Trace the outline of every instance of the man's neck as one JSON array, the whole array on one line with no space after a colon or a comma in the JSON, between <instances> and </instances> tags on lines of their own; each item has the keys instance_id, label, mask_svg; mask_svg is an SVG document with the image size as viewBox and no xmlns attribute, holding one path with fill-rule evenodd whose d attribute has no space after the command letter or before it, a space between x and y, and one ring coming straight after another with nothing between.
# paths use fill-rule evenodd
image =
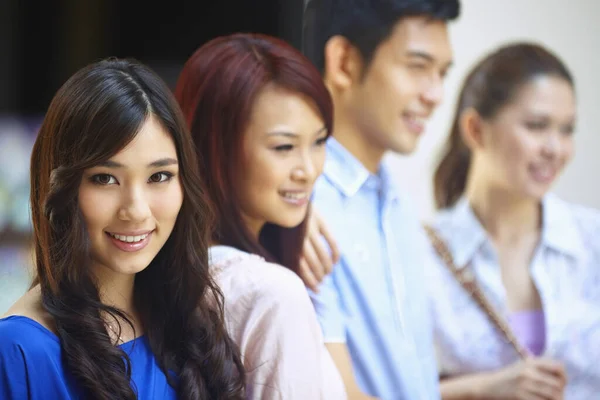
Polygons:
<instances>
[{"instance_id":1,"label":"man's neck","mask_svg":"<svg viewBox=\"0 0 600 400\"><path fill-rule=\"evenodd\" d=\"M359 130L355 125L351 124L346 120L336 119L334 126L334 138L345 148L371 173L376 174L379 170L382 159L385 154L385 150L374 146L372 142L367 139L367 135Z\"/></svg>"}]
</instances>

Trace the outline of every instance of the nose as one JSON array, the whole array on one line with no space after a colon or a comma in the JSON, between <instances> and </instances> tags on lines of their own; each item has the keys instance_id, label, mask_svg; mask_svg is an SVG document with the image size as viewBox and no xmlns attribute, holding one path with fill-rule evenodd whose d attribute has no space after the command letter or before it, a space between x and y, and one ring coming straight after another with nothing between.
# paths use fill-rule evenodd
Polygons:
<instances>
[{"instance_id":1,"label":"nose","mask_svg":"<svg viewBox=\"0 0 600 400\"><path fill-rule=\"evenodd\" d=\"M428 81L426 86L422 94L422 98L425 103L432 108L437 106L443 101L444 95L444 91L443 78L439 75L436 74L432 79Z\"/></svg>"},{"instance_id":2,"label":"nose","mask_svg":"<svg viewBox=\"0 0 600 400\"><path fill-rule=\"evenodd\" d=\"M300 182L307 183L312 183L317 177L319 173L316 160L314 160L313 155L307 154L302 156L298 163L292 171L292 179Z\"/></svg>"},{"instance_id":3,"label":"nose","mask_svg":"<svg viewBox=\"0 0 600 400\"><path fill-rule=\"evenodd\" d=\"M137 223L142 222L151 216L151 208L145 192L142 188L132 188L124 193L120 208L118 212L118 218L124 221L128 221Z\"/></svg>"},{"instance_id":4,"label":"nose","mask_svg":"<svg viewBox=\"0 0 600 400\"><path fill-rule=\"evenodd\" d=\"M561 146L561 132L552 132L548 135L547 135L544 141L542 149L545 156L551 158L555 157L559 153Z\"/></svg>"}]
</instances>

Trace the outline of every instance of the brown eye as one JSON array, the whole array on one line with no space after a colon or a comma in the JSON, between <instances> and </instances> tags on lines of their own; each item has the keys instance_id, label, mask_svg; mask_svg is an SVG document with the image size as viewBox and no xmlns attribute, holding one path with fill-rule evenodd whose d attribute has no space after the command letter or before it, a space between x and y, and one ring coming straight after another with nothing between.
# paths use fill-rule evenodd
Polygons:
<instances>
[{"instance_id":1,"label":"brown eye","mask_svg":"<svg viewBox=\"0 0 600 400\"><path fill-rule=\"evenodd\" d=\"M274 150L278 152L287 152L292 150L294 146L290 144L284 144L286 145L281 145L274 147Z\"/></svg>"},{"instance_id":2,"label":"brown eye","mask_svg":"<svg viewBox=\"0 0 600 400\"><path fill-rule=\"evenodd\" d=\"M92 177L92 182L101 185L107 185L116 183L116 179L112 176L108 174L97 174Z\"/></svg>"},{"instance_id":3,"label":"brown eye","mask_svg":"<svg viewBox=\"0 0 600 400\"><path fill-rule=\"evenodd\" d=\"M322 146L326 144L328 137L324 137L317 139L317 140L315 144L318 146Z\"/></svg>"},{"instance_id":4,"label":"brown eye","mask_svg":"<svg viewBox=\"0 0 600 400\"><path fill-rule=\"evenodd\" d=\"M413 70L422 71L426 69L427 69L427 65L418 63L412 63L414 64L409 64L409 68Z\"/></svg>"},{"instance_id":5,"label":"brown eye","mask_svg":"<svg viewBox=\"0 0 600 400\"><path fill-rule=\"evenodd\" d=\"M561 129L561 132L563 135L570 136L574 133L575 129L575 127L573 126L566 126Z\"/></svg>"},{"instance_id":6,"label":"brown eye","mask_svg":"<svg viewBox=\"0 0 600 400\"><path fill-rule=\"evenodd\" d=\"M525 123L525 126L531 131L542 131L548 128L548 124L544 121L529 121Z\"/></svg>"},{"instance_id":7,"label":"brown eye","mask_svg":"<svg viewBox=\"0 0 600 400\"><path fill-rule=\"evenodd\" d=\"M156 173L152 175L149 179L149 182L153 183L157 183L164 182L170 180L173 176L174 175L168 172L159 172L161 173Z\"/></svg>"}]
</instances>

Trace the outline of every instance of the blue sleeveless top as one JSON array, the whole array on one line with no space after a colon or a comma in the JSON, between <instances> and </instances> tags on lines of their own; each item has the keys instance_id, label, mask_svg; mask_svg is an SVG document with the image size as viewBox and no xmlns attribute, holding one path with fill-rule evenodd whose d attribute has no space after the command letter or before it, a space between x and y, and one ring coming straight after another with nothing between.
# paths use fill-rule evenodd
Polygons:
<instances>
[{"instance_id":1,"label":"blue sleeveless top","mask_svg":"<svg viewBox=\"0 0 600 400\"><path fill-rule=\"evenodd\" d=\"M24 316L10 316L0 320L0 400L16 400L27 399L31 400L46 399L58 400L67 399L84 399L81 390L61 360L61 347L58 337L36 321ZM132 370L132 386L141 400L149 399L176 400L175 390L167 383L166 377L157 364L146 337L142 336L119 346L130 357Z\"/></svg>"}]
</instances>

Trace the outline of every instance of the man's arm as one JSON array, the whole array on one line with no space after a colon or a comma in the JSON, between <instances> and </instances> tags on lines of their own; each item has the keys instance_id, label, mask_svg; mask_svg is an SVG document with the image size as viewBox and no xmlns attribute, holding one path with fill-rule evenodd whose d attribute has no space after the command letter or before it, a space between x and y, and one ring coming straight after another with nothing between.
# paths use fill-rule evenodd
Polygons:
<instances>
[{"instance_id":1,"label":"man's arm","mask_svg":"<svg viewBox=\"0 0 600 400\"><path fill-rule=\"evenodd\" d=\"M343 379L347 395L349 400L372 400L377 399L363 393L357 384L354 376L351 357L345 343L326 343L326 346L330 353L339 372Z\"/></svg>"},{"instance_id":2,"label":"man's arm","mask_svg":"<svg viewBox=\"0 0 600 400\"><path fill-rule=\"evenodd\" d=\"M313 291L318 292L320 284L326 275L330 274L334 264L339 261L340 255L336 240L330 232L326 224L314 207L311 207L308 217L307 230L303 246L303 253L301 257L300 264L299 275L307 287Z\"/></svg>"},{"instance_id":3,"label":"man's arm","mask_svg":"<svg viewBox=\"0 0 600 400\"><path fill-rule=\"evenodd\" d=\"M338 296L338 292L333 279L337 266L334 266L333 274L326 276L319 287L319 293L309 292L314 307L323 333L325 343L339 372L343 380L349 400L371 400L375 398L366 395L362 392L356 382L352 365L351 357L346 344L346 318Z\"/></svg>"}]
</instances>

